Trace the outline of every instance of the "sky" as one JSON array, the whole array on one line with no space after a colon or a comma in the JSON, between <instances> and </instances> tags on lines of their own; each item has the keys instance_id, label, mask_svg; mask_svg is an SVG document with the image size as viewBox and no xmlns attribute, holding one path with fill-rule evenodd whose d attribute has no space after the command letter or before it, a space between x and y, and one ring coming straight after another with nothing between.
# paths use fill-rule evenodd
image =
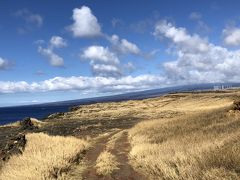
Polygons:
<instances>
[{"instance_id":1,"label":"sky","mask_svg":"<svg viewBox=\"0 0 240 180\"><path fill-rule=\"evenodd\" d=\"M95 0L84 1L80 0L64 0L58 1L38 0L32 1L20 0L1 0L0 5L0 106L11 106L68 100L116 94L135 91L181 85L207 83L240 82L240 11L240 2L236 0L225 1L221 0L216 1L206 0L165 0L161 1L155 0L133 0L129 1Z\"/></svg>"}]
</instances>

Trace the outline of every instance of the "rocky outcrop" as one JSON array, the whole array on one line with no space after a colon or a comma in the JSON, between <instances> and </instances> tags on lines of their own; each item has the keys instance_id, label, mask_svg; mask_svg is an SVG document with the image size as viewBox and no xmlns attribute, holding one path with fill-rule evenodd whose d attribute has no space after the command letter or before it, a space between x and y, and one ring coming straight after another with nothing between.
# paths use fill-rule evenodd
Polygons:
<instances>
[{"instance_id":1,"label":"rocky outcrop","mask_svg":"<svg viewBox=\"0 0 240 180\"><path fill-rule=\"evenodd\" d=\"M33 123L31 118L27 117L29 118L26 118L21 121L20 122L20 126L22 127L19 127L23 130L33 130L39 128L33 124L35 123Z\"/></svg>"},{"instance_id":2,"label":"rocky outcrop","mask_svg":"<svg viewBox=\"0 0 240 180\"><path fill-rule=\"evenodd\" d=\"M17 136L10 138L10 139L6 145L4 149L1 150L0 155L0 160L4 161L8 161L7 160L11 158L9 157L15 154L22 154L22 153L24 150L26 143L26 139L25 134L21 133L20 132Z\"/></svg>"}]
</instances>

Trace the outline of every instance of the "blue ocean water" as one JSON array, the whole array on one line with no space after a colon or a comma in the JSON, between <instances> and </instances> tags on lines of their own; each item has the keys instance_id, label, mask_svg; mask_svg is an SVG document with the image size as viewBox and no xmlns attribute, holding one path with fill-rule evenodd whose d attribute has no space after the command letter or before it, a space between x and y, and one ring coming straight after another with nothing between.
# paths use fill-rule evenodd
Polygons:
<instances>
[{"instance_id":1,"label":"blue ocean water","mask_svg":"<svg viewBox=\"0 0 240 180\"><path fill-rule=\"evenodd\" d=\"M20 120L26 117L31 117L39 119L43 119L49 115L58 112L65 112L69 111L69 108L73 106L87 104L91 104L99 102L116 102L126 100L132 100L141 99L159 96L170 93L175 92L189 91L208 90L213 89L213 85L224 85L228 86L230 85L234 87L240 87L240 83L230 83L232 84L226 83L222 84L218 83L219 84L210 84L190 85L180 86L149 90L142 91L129 93L110 96L90 98L84 99L67 101L37 105L22 106L16 107L6 107L0 108L0 125L6 124Z\"/></svg>"},{"instance_id":2,"label":"blue ocean water","mask_svg":"<svg viewBox=\"0 0 240 180\"><path fill-rule=\"evenodd\" d=\"M56 112L64 112L68 111L69 105L60 105L50 106L46 105L44 106L26 106L12 107L8 107L0 108L0 125L6 124L20 120L21 120L27 117L33 117L39 119L41 119L47 117L47 116Z\"/></svg>"},{"instance_id":3,"label":"blue ocean water","mask_svg":"<svg viewBox=\"0 0 240 180\"><path fill-rule=\"evenodd\" d=\"M112 102L112 101L116 102L125 100L136 99L143 99L145 98L163 94L162 91L152 92L152 90L150 91L146 91L130 93L117 95L101 97L90 98L84 99L67 101L51 103L44 104L38 105L20 106L16 107L0 107L0 125L11 123L16 121L21 120L27 117L31 117L36 118L41 120L51 114L58 112L65 112L69 111L69 108L78 105L91 104L101 102Z\"/></svg>"}]
</instances>

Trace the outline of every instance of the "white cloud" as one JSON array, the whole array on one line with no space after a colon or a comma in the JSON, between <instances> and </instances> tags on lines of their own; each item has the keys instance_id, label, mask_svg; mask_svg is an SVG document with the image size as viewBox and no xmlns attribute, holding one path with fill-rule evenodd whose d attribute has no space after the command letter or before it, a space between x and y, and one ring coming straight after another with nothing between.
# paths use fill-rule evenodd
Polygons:
<instances>
[{"instance_id":1,"label":"white cloud","mask_svg":"<svg viewBox=\"0 0 240 180\"><path fill-rule=\"evenodd\" d=\"M0 70L4 70L8 69L11 65L11 63L7 60L0 57Z\"/></svg>"},{"instance_id":2,"label":"white cloud","mask_svg":"<svg viewBox=\"0 0 240 180\"><path fill-rule=\"evenodd\" d=\"M119 64L119 60L117 56L112 52L110 51L108 47L105 48L101 46L91 46L87 48L86 48L81 55L82 58L94 61L95 62L110 64Z\"/></svg>"},{"instance_id":3,"label":"white cloud","mask_svg":"<svg viewBox=\"0 0 240 180\"><path fill-rule=\"evenodd\" d=\"M99 24L97 19L93 14L90 8L86 6L82 6L81 8L75 8L73 11L73 15L72 17L74 22L69 28L70 31L72 31L74 37L92 37L101 35L101 27Z\"/></svg>"},{"instance_id":4,"label":"white cloud","mask_svg":"<svg viewBox=\"0 0 240 180\"><path fill-rule=\"evenodd\" d=\"M47 57L47 58L49 61L50 65L58 67L62 67L64 65L64 61L62 57L61 57L55 53L54 53L52 49L48 48L42 48L41 45L38 49L38 52L42 55L46 57Z\"/></svg>"},{"instance_id":5,"label":"white cloud","mask_svg":"<svg viewBox=\"0 0 240 180\"><path fill-rule=\"evenodd\" d=\"M77 90L81 93L91 93L95 92L100 93L113 92L115 91L120 92L124 92L136 90L151 89L149 88L163 87L162 83L166 80L163 77L151 75L141 75L135 77L129 76L125 76L120 78L108 77L86 77L82 76L76 77L75 76L69 77L57 77L40 82L36 82L28 83L24 81L13 82L9 81L5 82L6 81L0 81L0 93L6 93L27 92L37 92L54 91L58 91Z\"/></svg>"},{"instance_id":6,"label":"white cloud","mask_svg":"<svg viewBox=\"0 0 240 180\"><path fill-rule=\"evenodd\" d=\"M224 40L224 41L226 45L236 46L240 45L240 28L233 27L229 27L223 30Z\"/></svg>"},{"instance_id":7,"label":"white cloud","mask_svg":"<svg viewBox=\"0 0 240 180\"><path fill-rule=\"evenodd\" d=\"M66 47L67 45L66 39L65 41L62 37L58 36L52 36L50 40L50 44L52 48L57 48Z\"/></svg>"},{"instance_id":8,"label":"white cloud","mask_svg":"<svg viewBox=\"0 0 240 180\"><path fill-rule=\"evenodd\" d=\"M107 77L117 77L121 76L121 72L119 68L118 67L114 65L98 64L93 64L91 65L93 74L98 76Z\"/></svg>"},{"instance_id":9,"label":"white cloud","mask_svg":"<svg viewBox=\"0 0 240 180\"><path fill-rule=\"evenodd\" d=\"M141 53L141 52L137 45L125 39L120 39L119 36L118 36L114 34L110 37L108 37L109 40L112 44L114 48L114 49L123 54L127 54L129 53L136 54L136 55Z\"/></svg>"},{"instance_id":10,"label":"white cloud","mask_svg":"<svg viewBox=\"0 0 240 180\"><path fill-rule=\"evenodd\" d=\"M240 69L240 50L231 51L223 47L215 45L211 43L206 39L202 38L198 34L191 35L187 32L185 28L178 28L174 26L170 23L165 21L162 21L157 24L155 28L155 36L168 39L175 48L171 49L171 52L176 55L177 59L176 60L167 62L163 64L165 70L166 76L170 82L178 82L182 84L189 83L198 83L219 82L223 82L240 81L240 71L237 69Z\"/></svg>"},{"instance_id":11,"label":"white cloud","mask_svg":"<svg viewBox=\"0 0 240 180\"><path fill-rule=\"evenodd\" d=\"M185 28L177 28L175 27L170 23L164 20L160 22L155 26L155 30L154 35L157 37L162 37L170 39L177 47L181 48L182 51L190 51L198 53L199 52L204 52L208 51L209 47L209 45L207 39L204 39L202 38L198 35L197 34L191 35L188 34Z\"/></svg>"},{"instance_id":12,"label":"white cloud","mask_svg":"<svg viewBox=\"0 0 240 180\"><path fill-rule=\"evenodd\" d=\"M45 48L44 48L41 46L39 46L45 42L43 41L42 40L40 44L39 42L38 51L39 53L47 58L50 64L51 65L56 67L60 67L64 66L64 59L60 56L54 52L55 47L56 48L60 48L68 46L66 40L59 36L52 36L49 42L49 45Z\"/></svg>"},{"instance_id":13,"label":"white cloud","mask_svg":"<svg viewBox=\"0 0 240 180\"><path fill-rule=\"evenodd\" d=\"M81 58L86 59L90 61L90 65L92 70L92 73L97 76L112 77L116 77L121 75L121 72L119 66L120 62L118 58L115 53L111 52L108 47L96 46L91 46L83 50L82 54L80 56Z\"/></svg>"}]
</instances>

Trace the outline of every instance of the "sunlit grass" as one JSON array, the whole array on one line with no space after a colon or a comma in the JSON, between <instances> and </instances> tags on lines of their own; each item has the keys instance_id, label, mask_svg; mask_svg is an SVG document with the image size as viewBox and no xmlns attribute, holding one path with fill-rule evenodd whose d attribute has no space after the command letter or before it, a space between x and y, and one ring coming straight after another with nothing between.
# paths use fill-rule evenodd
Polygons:
<instances>
[{"instance_id":1,"label":"sunlit grass","mask_svg":"<svg viewBox=\"0 0 240 180\"><path fill-rule=\"evenodd\" d=\"M170 120L168 119L160 119L145 121L138 124L129 131L132 148L130 154L131 162L135 169L147 175L152 178L163 179L239 179L240 167L239 169L240 159L240 117L228 115L228 109L231 107L227 107L216 110L207 111L203 113L192 115L186 115L183 117Z\"/></svg>"},{"instance_id":2,"label":"sunlit grass","mask_svg":"<svg viewBox=\"0 0 240 180\"><path fill-rule=\"evenodd\" d=\"M87 149L89 145L85 140L78 139L73 137L51 136L41 133L34 133L32 134L27 134L27 144L24 151L22 155L15 155L5 164L0 173L0 179L9 180L23 180L30 179L34 180L47 179L59 179L68 171L70 167L72 162L78 157L80 153Z\"/></svg>"}]
</instances>

